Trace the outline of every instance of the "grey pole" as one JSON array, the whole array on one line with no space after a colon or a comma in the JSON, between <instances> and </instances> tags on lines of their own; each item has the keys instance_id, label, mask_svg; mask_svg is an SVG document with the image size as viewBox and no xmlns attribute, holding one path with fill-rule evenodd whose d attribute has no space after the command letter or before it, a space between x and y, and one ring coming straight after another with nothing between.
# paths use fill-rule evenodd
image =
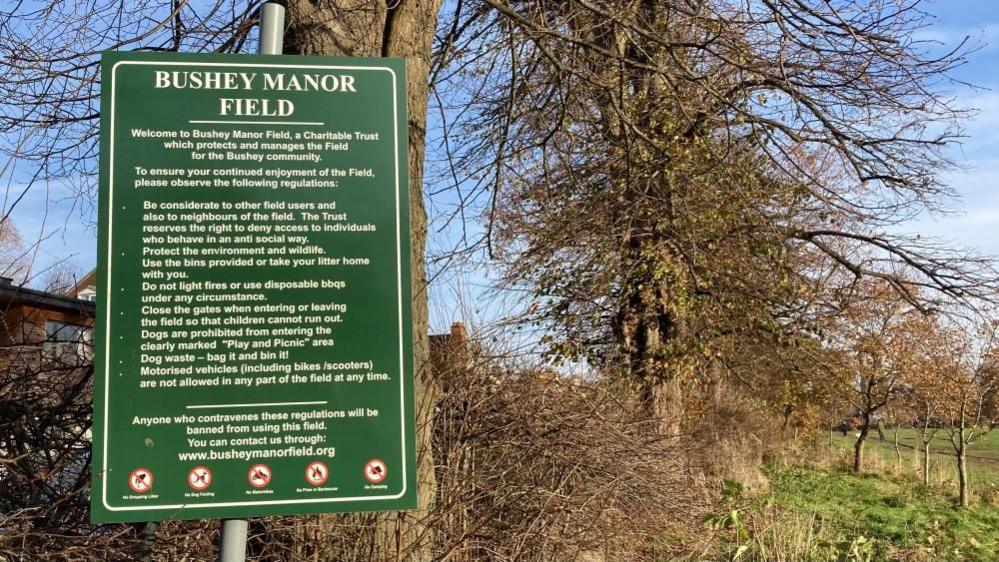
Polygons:
<instances>
[{"instance_id":1,"label":"grey pole","mask_svg":"<svg viewBox=\"0 0 999 562\"><path fill-rule=\"evenodd\" d=\"M261 17L258 53L268 55L282 55L285 14L285 9L282 5L271 2L267 2L261 8Z\"/></svg>"},{"instance_id":2,"label":"grey pole","mask_svg":"<svg viewBox=\"0 0 999 562\"><path fill-rule=\"evenodd\" d=\"M281 4L269 2L262 5L260 12L260 27L258 53L266 55L282 55L284 29L285 9ZM244 519L223 519L220 553L220 562L245 562L248 527L248 521Z\"/></svg>"},{"instance_id":3,"label":"grey pole","mask_svg":"<svg viewBox=\"0 0 999 562\"><path fill-rule=\"evenodd\" d=\"M248 521L244 519L227 519L223 521L220 554L220 562L245 562L247 539Z\"/></svg>"}]
</instances>

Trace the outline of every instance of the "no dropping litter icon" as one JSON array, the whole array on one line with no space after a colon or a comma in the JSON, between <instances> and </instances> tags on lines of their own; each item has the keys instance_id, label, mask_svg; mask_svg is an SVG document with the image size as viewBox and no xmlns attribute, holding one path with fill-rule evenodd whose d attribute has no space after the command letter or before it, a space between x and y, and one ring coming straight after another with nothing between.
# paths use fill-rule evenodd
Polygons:
<instances>
[{"instance_id":1,"label":"no dropping litter icon","mask_svg":"<svg viewBox=\"0 0 999 562\"><path fill-rule=\"evenodd\" d=\"M329 470L326 464L320 461L313 461L307 465L305 473L305 478L308 483L314 486L318 486L324 484L327 480L329 476Z\"/></svg>"},{"instance_id":2,"label":"no dropping litter icon","mask_svg":"<svg viewBox=\"0 0 999 562\"><path fill-rule=\"evenodd\" d=\"M206 467L202 466L198 466L190 469L187 480L189 487L196 491L204 491L210 486L212 479L212 472Z\"/></svg>"},{"instance_id":3,"label":"no dropping litter icon","mask_svg":"<svg viewBox=\"0 0 999 562\"><path fill-rule=\"evenodd\" d=\"M386 477L387 471L385 463L379 459L371 459L366 464L364 468L364 474L366 479L373 484L377 484L383 481Z\"/></svg>"},{"instance_id":4,"label":"no dropping litter icon","mask_svg":"<svg viewBox=\"0 0 999 562\"><path fill-rule=\"evenodd\" d=\"M130 473L128 483L131 490L136 493L146 493L151 489L153 482L153 477L150 471L145 468L137 468Z\"/></svg>"},{"instance_id":5,"label":"no dropping litter icon","mask_svg":"<svg viewBox=\"0 0 999 562\"><path fill-rule=\"evenodd\" d=\"M269 483L271 481L272 475L270 468L264 464L256 464L251 467L248 473L248 480L251 486L258 489L265 488Z\"/></svg>"}]
</instances>

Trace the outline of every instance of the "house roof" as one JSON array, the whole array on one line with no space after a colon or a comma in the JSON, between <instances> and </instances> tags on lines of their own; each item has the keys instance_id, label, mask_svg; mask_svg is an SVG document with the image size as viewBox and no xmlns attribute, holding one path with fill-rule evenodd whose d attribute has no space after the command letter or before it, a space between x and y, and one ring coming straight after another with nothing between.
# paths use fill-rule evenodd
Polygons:
<instances>
[{"instance_id":1,"label":"house roof","mask_svg":"<svg viewBox=\"0 0 999 562\"><path fill-rule=\"evenodd\" d=\"M92 317L95 315L95 303L69 296L42 291L14 285L12 278L0 277L0 302L8 304L16 304L23 305Z\"/></svg>"},{"instance_id":2,"label":"house roof","mask_svg":"<svg viewBox=\"0 0 999 562\"><path fill-rule=\"evenodd\" d=\"M97 282L96 275L96 268L95 268L77 282L75 286L69 291L69 295L74 296L78 294L83 290L90 286L95 286Z\"/></svg>"}]
</instances>

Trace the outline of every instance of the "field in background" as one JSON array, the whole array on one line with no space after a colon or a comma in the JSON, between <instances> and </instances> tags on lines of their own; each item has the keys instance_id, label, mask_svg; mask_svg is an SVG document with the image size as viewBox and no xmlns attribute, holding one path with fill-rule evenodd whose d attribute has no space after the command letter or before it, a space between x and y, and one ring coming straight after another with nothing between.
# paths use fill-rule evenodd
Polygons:
<instances>
[{"instance_id":1,"label":"field in background","mask_svg":"<svg viewBox=\"0 0 999 562\"><path fill-rule=\"evenodd\" d=\"M995 496L999 501L999 431L993 431L973 443L968 453L969 476L973 494ZM955 452L944 430L937 433L931 446L931 483L947 487L956 486L957 477ZM893 472L898 470L893 429L886 429L884 442L880 440L876 431L869 435L865 449L869 460L878 466L872 466L872 471L894 467ZM919 431L911 429L900 429L899 434L899 448L902 460L901 471L921 475L922 443ZM836 450L851 450L855 442L855 433L851 432L844 438L840 432L832 433L832 444ZM891 466L883 467L884 462Z\"/></svg>"}]
</instances>

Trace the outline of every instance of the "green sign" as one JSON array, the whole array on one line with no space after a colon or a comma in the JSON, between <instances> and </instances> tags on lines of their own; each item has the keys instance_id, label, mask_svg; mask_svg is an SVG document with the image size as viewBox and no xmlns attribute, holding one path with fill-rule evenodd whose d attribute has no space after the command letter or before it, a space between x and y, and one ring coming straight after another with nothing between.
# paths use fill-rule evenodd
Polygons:
<instances>
[{"instance_id":1,"label":"green sign","mask_svg":"<svg viewBox=\"0 0 999 562\"><path fill-rule=\"evenodd\" d=\"M405 71L403 60L277 56L196 55L165 53L105 53L102 61L98 309L93 460L92 519L96 522L239 517L305 513L395 510L416 507L412 379Z\"/></svg>"}]
</instances>

